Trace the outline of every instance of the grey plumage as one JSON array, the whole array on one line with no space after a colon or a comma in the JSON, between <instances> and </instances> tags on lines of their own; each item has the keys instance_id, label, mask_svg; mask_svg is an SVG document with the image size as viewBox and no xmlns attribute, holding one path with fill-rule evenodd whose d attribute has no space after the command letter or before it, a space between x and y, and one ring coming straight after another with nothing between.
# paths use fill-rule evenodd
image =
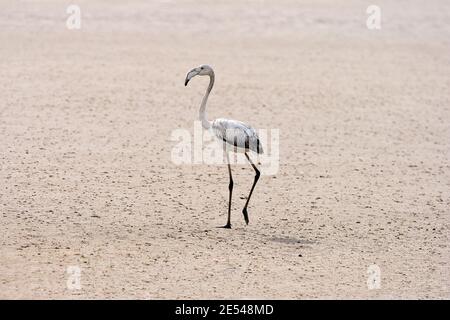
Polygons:
<instances>
[{"instance_id":1,"label":"grey plumage","mask_svg":"<svg viewBox=\"0 0 450 320\"><path fill-rule=\"evenodd\" d=\"M234 152L245 152L250 150L255 152L259 154L263 154L263 149L260 142L259 138L255 129L244 123L236 120L232 120L220 118L212 122L211 128L216 137L226 143L235 148Z\"/></svg>"}]
</instances>

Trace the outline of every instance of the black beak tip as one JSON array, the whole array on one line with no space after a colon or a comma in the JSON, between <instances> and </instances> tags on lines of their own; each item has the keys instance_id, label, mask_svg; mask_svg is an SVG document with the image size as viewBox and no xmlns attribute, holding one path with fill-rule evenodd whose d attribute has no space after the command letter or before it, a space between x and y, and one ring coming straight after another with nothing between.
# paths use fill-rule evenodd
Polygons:
<instances>
[{"instance_id":1,"label":"black beak tip","mask_svg":"<svg viewBox=\"0 0 450 320\"><path fill-rule=\"evenodd\" d=\"M190 80L185 80L185 86L187 86L187 85L189 81Z\"/></svg>"}]
</instances>

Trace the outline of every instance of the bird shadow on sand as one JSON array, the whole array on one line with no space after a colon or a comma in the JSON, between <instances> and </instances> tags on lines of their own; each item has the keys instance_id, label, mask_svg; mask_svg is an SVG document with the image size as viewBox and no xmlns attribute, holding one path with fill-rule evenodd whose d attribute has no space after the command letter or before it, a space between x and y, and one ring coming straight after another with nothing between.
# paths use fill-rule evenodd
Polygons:
<instances>
[{"instance_id":1,"label":"bird shadow on sand","mask_svg":"<svg viewBox=\"0 0 450 320\"><path fill-rule=\"evenodd\" d=\"M195 229L189 230L191 235L208 233L210 236L217 233L219 234L226 233L235 233L240 236L252 238L252 239L268 243L269 242L277 243L289 245L313 245L319 242L315 241L295 235L279 235L261 232L252 229L247 227L234 227L231 229L226 229L218 227L213 228L205 230L201 230ZM229 238L232 239L233 237Z\"/></svg>"},{"instance_id":2,"label":"bird shadow on sand","mask_svg":"<svg viewBox=\"0 0 450 320\"><path fill-rule=\"evenodd\" d=\"M293 237L285 236L273 236L268 238L269 241L285 244L297 244L308 245L312 245L316 243L315 241L308 240L306 239Z\"/></svg>"},{"instance_id":3,"label":"bird shadow on sand","mask_svg":"<svg viewBox=\"0 0 450 320\"><path fill-rule=\"evenodd\" d=\"M241 228L231 229L235 232L239 233L240 235L250 237L254 239L259 239L258 241L261 243L275 243L289 245L296 245L309 246L317 244L317 242L303 237L299 237L298 235L285 235L287 234L279 235L271 233L260 232L256 230L251 230L253 229L245 227Z\"/></svg>"}]
</instances>

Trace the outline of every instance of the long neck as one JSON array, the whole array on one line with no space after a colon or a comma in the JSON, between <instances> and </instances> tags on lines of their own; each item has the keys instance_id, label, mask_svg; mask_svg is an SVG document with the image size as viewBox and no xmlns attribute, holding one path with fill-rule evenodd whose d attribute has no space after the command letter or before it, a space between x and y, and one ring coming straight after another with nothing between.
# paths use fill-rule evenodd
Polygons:
<instances>
[{"instance_id":1,"label":"long neck","mask_svg":"<svg viewBox=\"0 0 450 320\"><path fill-rule=\"evenodd\" d=\"M208 129L209 129L211 125L209 121L207 120L206 111L206 104L210 93L212 89L214 84L214 80L215 76L213 72L209 75L210 77L210 81L207 89L202 101L201 106L199 112L199 118L202 123L203 128Z\"/></svg>"}]
</instances>

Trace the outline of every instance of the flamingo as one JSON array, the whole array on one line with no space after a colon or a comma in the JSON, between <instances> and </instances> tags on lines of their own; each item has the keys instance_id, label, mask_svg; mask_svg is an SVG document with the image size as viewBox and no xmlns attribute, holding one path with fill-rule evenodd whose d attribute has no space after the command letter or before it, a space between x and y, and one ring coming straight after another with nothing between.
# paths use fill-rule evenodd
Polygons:
<instances>
[{"instance_id":1,"label":"flamingo","mask_svg":"<svg viewBox=\"0 0 450 320\"><path fill-rule=\"evenodd\" d=\"M263 149L256 131L251 126L239 121L219 118L211 122L207 120L206 111L206 104L210 93L214 85L215 75L211 66L207 65L201 65L188 72L185 81L185 87L191 79L196 76L209 76L210 81L200 107L199 116L203 128L210 131L217 139L223 143L223 147L226 155L229 177L229 190L228 213L227 224L221 228L231 229L231 206L233 186L233 181L231 167L229 157L229 152L244 153L246 158L253 168L255 172L254 180L244 207L242 211L247 226L249 222L247 208L253 191L260 176L260 172L249 156L247 152L252 151L258 154L263 154Z\"/></svg>"}]
</instances>

